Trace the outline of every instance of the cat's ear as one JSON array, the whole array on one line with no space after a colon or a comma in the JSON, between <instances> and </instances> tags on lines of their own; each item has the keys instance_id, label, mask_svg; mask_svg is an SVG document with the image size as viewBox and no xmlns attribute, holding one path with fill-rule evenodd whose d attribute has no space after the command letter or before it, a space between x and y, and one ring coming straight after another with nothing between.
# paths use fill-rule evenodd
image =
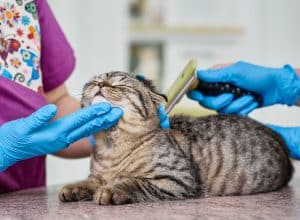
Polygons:
<instances>
[{"instance_id":1,"label":"cat's ear","mask_svg":"<svg viewBox=\"0 0 300 220\"><path fill-rule=\"evenodd\" d=\"M157 107L161 104L163 104L167 102L168 100L166 95L156 92L150 91L151 98L153 102L157 105Z\"/></svg>"},{"instance_id":2,"label":"cat's ear","mask_svg":"<svg viewBox=\"0 0 300 220\"><path fill-rule=\"evenodd\" d=\"M142 75L136 75L136 78L141 82L148 88L149 88L151 95L152 100L157 104L160 104L168 101L167 96L161 93L157 92L153 82L152 80L147 79Z\"/></svg>"}]
</instances>

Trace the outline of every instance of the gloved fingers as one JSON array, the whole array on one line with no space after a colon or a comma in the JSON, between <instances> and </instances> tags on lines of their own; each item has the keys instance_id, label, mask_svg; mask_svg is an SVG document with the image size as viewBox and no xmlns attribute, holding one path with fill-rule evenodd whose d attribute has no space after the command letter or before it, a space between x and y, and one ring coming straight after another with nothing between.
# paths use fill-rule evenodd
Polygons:
<instances>
[{"instance_id":1,"label":"gloved fingers","mask_svg":"<svg viewBox=\"0 0 300 220\"><path fill-rule=\"evenodd\" d=\"M222 63L211 66L210 69L216 69L228 67L234 64L235 63L229 62L227 63Z\"/></svg>"},{"instance_id":2,"label":"gloved fingers","mask_svg":"<svg viewBox=\"0 0 300 220\"><path fill-rule=\"evenodd\" d=\"M235 81L234 76L235 78L233 67L235 65L231 65L231 66L215 69L201 70L197 70L196 74L197 74L198 79L202 80L206 82L214 83L221 82L227 82L232 83Z\"/></svg>"},{"instance_id":3,"label":"gloved fingers","mask_svg":"<svg viewBox=\"0 0 300 220\"><path fill-rule=\"evenodd\" d=\"M283 128L283 127L275 125L270 124L266 124L266 126L270 128L274 131L278 132L279 133Z\"/></svg>"},{"instance_id":4,"label":"gloved fingers","mask_svg":"<svg viewBox=\"0 0 300 220\"><path fill-rule=\"evenodd\" d=\"M104 120L103 124L101 128L99 127L100 129L105 130L109 128L110 128L117 123L122 116L123 114L123 110L121 108L117 107L113 107L110 112L104 115ZM97 127L97 130L92 132L94 133L99 130Z\"/></svg>"},{"instance_id":5,"label":"gloved fingers","mask_svg":"<svg viewBox=\"0 0 300 220\"><path fill-rule=\"evenodd\" d=\"M135 77L140 80L144 80L145 78L146 77L142 74L136 74Z\"/></svg>"},{"instance_id":6,"label":"gloved fingers","mask_svg":"<svg viewBox=\"0 0 300 220\"><path fill-rule=\"evenodd\" d=\"M41 129L37 131L32 133L30 136L31 148L27 149L27 152L33 153L36 156L50 154L54 153L63 149L67 147L66 140L66 136L64 133L60 133L57 128L51 124L49 125L51 126L46 126ZM27 153L23 149L24 153L22 154Z\"/></svg>"},{"instance_id":7,"label":"gloved fingers","mask_svg":"<svg viewBox=\"0 0 300 220\"><path fill-rule=\"evenodd\" d=\"M195 94L199 97L196 97L194 96L195 92L191 91L194 93L188 95L194 97L192 98L197 98L199 100L199 104L205 107L210 109L217 110L217 111L223 108L232 102L233 98L234 98L232 94L228 93L226 93L216 96L203 96L202 101L200 98L201 93L199 92Z\"/></svg>"},{"instance_id":8,"label":"gloved fingers","mask_svg":"<svg viewBox=\"0 0 300 220\"><path fill-rule=\"evenodd\" d=\"M199 91L197 90L193 90L187 93L188 98L189 98L191 99L199 102L203 100L204 99L204 95Z\"/></svg>"},{"instance_id":9,"label":"gloved fingers","mask_svg":"<svg viewBox=\"0 0 300 220\"><path fill-rule=\"evenodd\" d=\"M100 131L105 130L109 128L114 126L116 124L112 122L111 123L107 123L105 124L105 128L103 127L96 127L97 124L102 123L98 121L100 120L95 119L95 121L92 125L91 123L83 128L79 128L76 130L72 132L68 135L66 139L68 144L68 145L73 143L83 138L87 137L91 137L91 135Z\"/></svg>"},{"instance_id":10,"label":"gloved fingers","mask_svg":"<svg viewBox=\"0 0 300 220\"><path fill-rule=\"evenodd\" d=\"M38 128L39 128L47 123L55 116L57 112L57 108L55 105L51 104L44 106L36 111L26 118L24 118L23 122L26 123L27 127L30 130L28 131L32 131Z\"/></svg>"},{"instance_id":11,"label":"gloved fingers","mask_svg":"<svg viewBox=\"0 0 300 220\"><path fill-rule=\"evenodd\" d=\"M210 96L204 97L204 99L198 103L200 103L200 104L207 108L212 109L217 111L223 108L228 105L228 104L232 102L233 98L234 98L232 94L227 93L216 96Z\"/></svg>"},{"instance_id":12,"label":"gloved fingers","mask_svg":"<svg viewBox=\"0 0 300 220\"><path fill-rule=\"evenodd\" d=\"M85 124L84 124L73 131L67 136L67 140L68 144L69 144L81 139L81 138L89 136L99 131L108 129L110 128L117 123L121 116L122 116L123 112L120 108L113 107L110 112L109 112L90 121Z\"/></svg>"},{"instance_id":13,"label":"gloved fingers","mask_svg":"<svg viewBox=\"0 0 300 220\"><path fill-rule=\"evenodd\" d=\"M61 118L54 122L55 126L59 126L62 130L59 131L65 133L66 133L71 131L88 123L94 119L105 114L111 110L111 105L108 103L103 102L105 103L100 103L89 106L71 114Z\"/></svg>"},{"instance_id":14,"label":"gloved fingers","mask_svg":"<svg viewBox=\"0 0 300 220\"><path fill-rule=\"evenodd\" d=\"M225 93L218 96L204 96L200 91L196 90L193 90L189 92L188 91L187 96L190 98L199 102L199 104L205 107L210 109L217 110L217 111L225 107L231 103L234 97L233 95L229 93Z\"/></svg>"},{"instance_id":15,"label":"gloved fingers","mask_svg":"<svg viewBox=\"0 0 300 220\"><path fill-rule=\"evenodd\" d=\"M160 127L163 128L169 128L170 126L169 118L165 110L163 105L161 104L160 103L158 110L157 110L160 121Z\"/></svg>"},{"instance_id":16,"label":"gloved fingers","mask_svg":"<svg viewBox=\"0 0 300 220\"><path fill-rule=\"evenodd\" d=\"M265 124L265 125L274 131L278 133L280 133L280 132L283 128L283 127L270 124Z\"/></svg>"},{"instance_id":17,"label":"gloved fingers","mask_svg":"<svg viewBox=\"0 0 300 220\"><path fill-rule=\"evenodd\" d=\"M36 149L34 153L36 157L37 156L45 155L49 154L53 154L65 149L66 148L69 146L69 142L68 144L67 141L66 137L62 136L57 138L60 139L56 141L59 143L66 143L64 144L57 144L51 143L46 145L46 144L39 147L39 149Z\"/></svg>"},{"instance_id":18,"label":"gloved fingers","mask_svg":"<svg viewBox=\"0 0 300 220\"><path fill-rule=\"evenodd\" d=\"M5 151L5 157L7 161L6 162L10 165L22 160L31 158L38 155L34 153L27 149L17 148L15 146L15 148L8 150L10 151ZM39 155L41 155L40 153Z\"/></svg>"},{"instance_id":19,"label":"gloved fingers","mask_svg":"<svg viewBox=\"0 0 300 220\"><path fill-rule=\"evenodd\" d=\"M238 113L239 112L250 105L253 101L255 99L251 96L243 96L239 98L235 100L234 100L228 105L221 109L220 110L221 113L230 114Z\"/></svg>"},{"instance_id":20,"label":"gloved fingers","mask_svg":"<svg viewBox=\"0 0 300 220\"><path fill-rule=\"evenodd\" d=\"M90 143L94 149L95 146L96 148L96 143L95 139L93 135L91 135L87 138L89 138Z\"/></svg>"},{"instance_id":21,"label":"gloved fingers","mask_svg":"<svg viewBox=\"0 0 300 220\"><path fill-rule=\"evenodd\" d=\"M256 102L251 103L248 107L247 107L239 112L238 114L244 116L246 116L251 112L258 107L258 103Z\"/></svg>"},{"instance_id":22,"label":"gloved fingers","mask_svg":"<svg viewBox=\"0 0 300 220\"><path fill-rule=\"evenodd\" d=\"M290 156L294 159L299 160L300 160L300 146L299 145L295 145L292 149L289 149Z\"/></svg>"}]
</instances>

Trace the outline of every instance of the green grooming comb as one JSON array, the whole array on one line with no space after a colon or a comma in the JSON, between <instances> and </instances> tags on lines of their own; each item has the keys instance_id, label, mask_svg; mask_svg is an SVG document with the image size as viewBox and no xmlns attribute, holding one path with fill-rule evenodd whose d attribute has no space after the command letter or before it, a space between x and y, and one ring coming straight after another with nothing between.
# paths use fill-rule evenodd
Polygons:
<instances>
[{"instance_id":1,"label":"green grooming comb","mask_svg":"<svg viewBox=\"0 0 300 220\"><path fill-rule=\"evenodd\" d=\"M197 67L197 62L194 58L188 62L188 63L184 68L182 72L171 86L169 90L168 90L166 94L168 99L168 101L165 106L166 112L169 113L173 107L177 104L188 91L197 87L198 81L196 74L195 76L195 71Z\"/></svg>"}]
</instances>

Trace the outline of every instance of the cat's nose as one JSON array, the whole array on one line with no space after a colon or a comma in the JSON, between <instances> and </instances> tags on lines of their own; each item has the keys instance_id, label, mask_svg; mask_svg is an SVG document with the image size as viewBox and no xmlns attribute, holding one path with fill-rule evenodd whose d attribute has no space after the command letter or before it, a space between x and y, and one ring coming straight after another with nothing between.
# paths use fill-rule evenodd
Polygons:
<instances>
[{"instance_id":1,"label":"cat's nose","mask_svg":"<svg viewBox=\"0 0 300 220\"><path fill-rule=\"evenodd\" d=\"M108 81L104 80L102 82L101 80L98 84L99 89L100 88L105 87L111 87L111 85Z\"/></svg>"},{"instance_id":2,"label":"cat's nose","mask_svg":"<svg viewBox=\"0 0 300 220\"><path fill-rule=\"evenodd\" d=\"M102 81L98 82L97 81L97 85L100 89L104 87L104 82Z\"/></svg>"},{"instance_id":3,"label":"cat's nose","mask_svg":"<svg viewBox=\"0 0 300 220\"><path fill-rule=\"evenodd\" d=\"M102 81L94 81L91 83L95 86L99 87L100 89L104 87L111 87L111 85L108 81L104 80L100 80Z\"/></svg>"}]
</instances>

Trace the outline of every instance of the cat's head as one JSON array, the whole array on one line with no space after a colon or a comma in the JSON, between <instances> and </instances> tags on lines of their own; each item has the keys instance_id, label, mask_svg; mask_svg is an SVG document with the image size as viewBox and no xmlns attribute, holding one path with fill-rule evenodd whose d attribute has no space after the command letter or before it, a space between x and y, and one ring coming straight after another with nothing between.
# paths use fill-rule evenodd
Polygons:
<instances>
[{"instance_id":1,"label":"cat's head","mask_svg":"<svg viewBox=\"0 0 300 220\"><path fill-rule=\"evenodd\" d=\"M110 73L99 74L94 77L84 86L82 98L82 106L88 106L96 102L108 101L113 106L117 106L123 109L123 121L137 125L136 126L144 124L146 126L145 122L152 121L152 124L159 124L157 113L158 106L166 101L166 96L157 92L151 81L123 72L108 72Z\"/></svg>"}]
</instances>

